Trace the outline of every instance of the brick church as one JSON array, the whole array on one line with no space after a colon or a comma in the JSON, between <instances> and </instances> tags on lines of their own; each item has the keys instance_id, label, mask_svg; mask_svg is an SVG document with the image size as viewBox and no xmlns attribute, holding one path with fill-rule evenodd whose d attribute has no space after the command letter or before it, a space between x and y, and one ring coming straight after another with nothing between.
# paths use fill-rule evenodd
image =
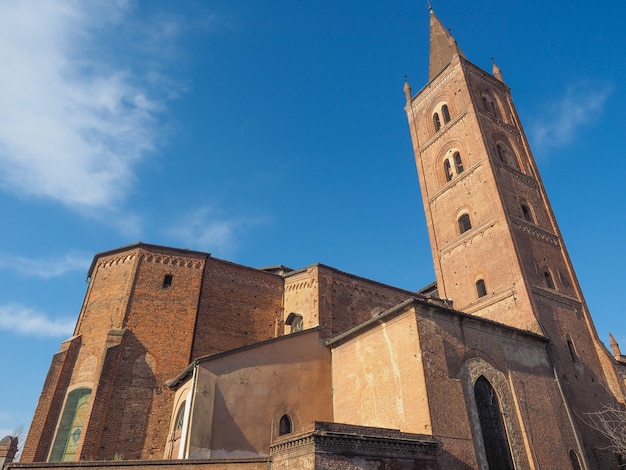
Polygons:
<instances>
[{"instance_id":1,"label":"brick church","mask_svg":"<svg viewBox=\"0 0 626 470\"><path fill-rule=\"evenodd\" d=\"M406 108L436 272L436 283L413 293L318 264L295 270L282 266L256 269L217 259L206 253L140 243L97 254L88 272L89 283L73 336L62 343L51 364L20 460L8 468L109 467L239 469L580 469L618 468L625 458L608 450L606 438L587 424L586 417L606 404L624 405L626 398L626 358L613 341L609 352L598 337L508 88L497 65L490 74L469 61L431 10L429 81L417 94L405 83Z\"/></svg>"}]
</instances>

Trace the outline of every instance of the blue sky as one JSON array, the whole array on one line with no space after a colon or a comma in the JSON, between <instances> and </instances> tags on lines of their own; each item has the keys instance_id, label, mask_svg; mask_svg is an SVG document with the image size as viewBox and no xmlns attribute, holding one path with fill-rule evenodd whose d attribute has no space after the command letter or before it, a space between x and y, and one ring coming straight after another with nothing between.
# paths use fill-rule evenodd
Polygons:
<instances>
[{"instance_id":1,"label":"blue sky","mask_svg":"<svg viewBox=\"0 0 626 470\"><path fill-rule=\"evenodd\" d=\"M94 253L139 241L204 251L235 262L256 267L279 264L297 268L319 262L381 282L416 291L435 279L407 124L404 112L403 76L418 90L426 83L428 63L428 12L425 0L258 1L246 0L113 1L7 0L0 3L0 209L0 356L4 386L0 391L0 438L22 425L27 430L53 354L72 331L83 300L87 270ZM624 120L618 112L626 104L625 4L619 0L569 1L565 9L561 1L432 0L436 12L470 60L489 71L492 55L502 70L515 101L600 336L607 345L610 330L626 351L623 299L626 185L620 175L626 139Z\"/></svg>"}]
</instances>

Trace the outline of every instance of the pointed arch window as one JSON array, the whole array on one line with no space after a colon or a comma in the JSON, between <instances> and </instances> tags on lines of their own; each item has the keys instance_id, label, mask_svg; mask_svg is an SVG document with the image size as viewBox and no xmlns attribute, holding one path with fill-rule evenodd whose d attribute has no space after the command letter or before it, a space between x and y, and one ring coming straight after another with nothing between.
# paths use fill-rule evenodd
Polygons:
<instances>
[{"instance_id":1,"label":"pointed arch window","mask_svg":"<svg viewBox=\"0 0 626 470\"><path fill-rule=\"evenodd\" d=\"M466 232L472 228L469 214L462 214L458 219L458 225L460 233L462 234Z\"/></svg>"},{"instance_id":2,"label":"pointed arch window","mask_svg":"<svg viewBox=\"0 0 626 470\"><path fill-rule=\"evenodd\" d=\"M76 454L82 434L83 424L87 421L91 393L91 389L87 388L79 388L71 391L68 395L58 428L57 433L50 456L49 462L62 462L75 460Z\"/></svg>"},{"instance_id":3,"label":"pointed arch window","mask_svg":"<svg viewBox=\"0 0 626 470\"><path fill-rule=\"evenodd\" d=\"M478 299L487 295L487 291L485 281L482 279L480 279L476 281L476 288Z\"/></svg>"},{"instance_id":4,"label":"pointed arch window","mask_svg":"<svg viewBox=\"0 0 626 470\"><path fill-rule=\"evenodd\" d=\"M477 408L483 442L488 464L488 468L492 469L509 470L514 470L514 467L499 400L493 388L489 382L484 376L480 376L475 383L474 390L475 400Z\"/></svg>"},{"instance_id":5,"label":"pointed arch window","mask_svg":"<svg viewBox=\"0 0 626 470\"><path fill-rule=\"evenodd\" d=\"M433 121L434 127L436 132L440 130L441 126L441 123L440 118L438 113L434 113L433 117Z\"/></svg>"},{"instance_id":6,"label":"pointed arch window","mask_svg":"<svg viewBox=\"0 0 626 470\"><path fill-rule=\"evenodd\" d=\"M549 270L545 270L544 273L544 277L546 284L546 286L550 289L554 289L556 288L554 283L552 275Z\"/></svg>"},{"instance_id":7,"label":"pointed arch window","mask_svg":"<svg viewBox=\"0 0 626 470\"><path fill-rule=\"evenodd\" d=\"M447 124L451 119L448 106L447 104L443 104L441 108L444 124Z\"/></svg>"},{"instance_id":8,"label":"pointed arch window","mask_svg":"<svg viewBox=\"0 0 626 470\"><path fill-rule=\"evenodd\" d=\"M291 419L289 415L287 414L286 414L281 417L279 424L279 436L280 436L291 433L293 430L293 424Z\"/></svg>"},{"instance_id":9,"label":"pointed arch window","mask_svg":"<svg viewBox=\"0 0 626 470\"><path fill-rule=\"evenodd\" d=\"M572 467L573 470L580 470L582 469L578 455L574 450L570 450L569 454Z\"/></svg>"}]
</instances>

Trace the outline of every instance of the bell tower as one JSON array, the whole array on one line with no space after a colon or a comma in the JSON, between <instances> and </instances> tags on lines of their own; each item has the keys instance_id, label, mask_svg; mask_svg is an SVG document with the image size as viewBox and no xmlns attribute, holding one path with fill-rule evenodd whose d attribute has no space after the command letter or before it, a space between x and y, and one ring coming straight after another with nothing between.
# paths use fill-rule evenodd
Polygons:
<instances>
[{"instance_id":1,"label":"bell tower","mask_svg":"<svg viewBox=\"0 0 626 470\"><path fill-rule=\"evenodd\" d=\"M430 54L428 84L413 96L409 83L405 83L406 107L431 245L439 297L447 299L452 307L467 313L547 336L557 379L562 381L565 402L580 433L588 459L600 444L600 437L591 435L580 417L607 400L624 401L624 393L609 354L598 338L518 115L500 70L494 63L491 75L468 61L449 32L430 9Z\"/></svg>"}]
</instances>

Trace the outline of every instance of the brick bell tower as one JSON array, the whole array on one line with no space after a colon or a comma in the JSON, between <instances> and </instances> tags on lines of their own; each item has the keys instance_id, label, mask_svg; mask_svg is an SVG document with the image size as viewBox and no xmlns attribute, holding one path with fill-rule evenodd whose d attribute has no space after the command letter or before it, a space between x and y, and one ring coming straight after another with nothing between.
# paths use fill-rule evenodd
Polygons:
<instances>
[{"instance_id":1,"label":"brick bell tower","mask_svg":"<svg viewBox=\"0 0 626 470\"><path fill-rule=\"evenodd\" d=\"M406 110L412 139L433 256L438 294L456 309L518 328L546 335L551 341L549 347L557 379L564 390L564 405L569 419L575 422L584 459L611 466L615 463L612 455L598 455L598 448L607 445L580 419L588 412L597 411L601 403L624 400L624 390L615 369L613 359L599 340L513 102L509 88L504 82L499 68L494 63L491 75L467 60L451 35L430 9L430 52L428 84L413 97L409 84L405 82Z\"/></svg>"}]
</instances>

